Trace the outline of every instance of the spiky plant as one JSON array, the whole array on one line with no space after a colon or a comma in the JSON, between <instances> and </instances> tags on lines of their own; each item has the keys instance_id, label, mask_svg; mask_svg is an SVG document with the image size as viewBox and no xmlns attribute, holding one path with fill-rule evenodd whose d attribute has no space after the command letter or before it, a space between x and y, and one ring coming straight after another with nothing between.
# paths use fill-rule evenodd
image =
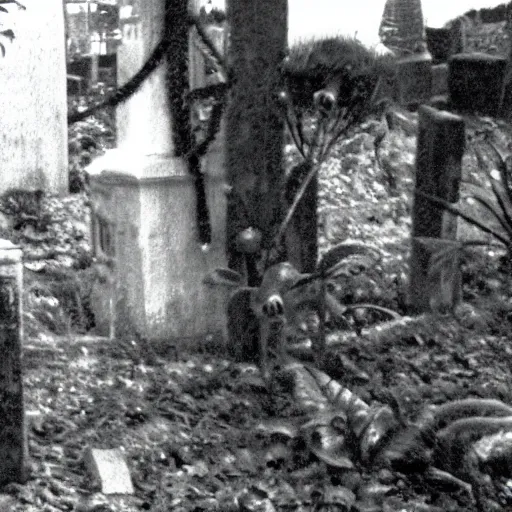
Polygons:
<instances>
[{"instance_id":1,"label":"spiky plant","mask_svg":"<svg viewBox=\"0 0 512 512\"><path fill-rule=\"evenodd\" d=\"M314 360L322 364L326 348L326 321L327 315L336 327L347 326L346 317L358 309L374 309L387 316L394 318L400 316L392 310L370 304L343 305L329 289L329 282L345 274L347 261L356 258L361 266L369 268L380 260L380 251L366 244L344 242L333 247L325 253L313 273L301 273L288 262L279 263L268 268L264 273L262 283L259 287L243 287L243 277L230 269L216 269L206 276L204 282L210 285L218 285L236 288L235 292L228 301L228 327L236 331L239 337L230 336L230 341L245 346L247 350L254 351L254 337L258 338L261 369L263 374L268 377L268 353L273 327L279 326L278 355L282 359L286 351L283 327L293 336L303 332L311 341ZM249 333L255 329L247 319L251 314L259 325L260 332ZM311 329L304 317L314 315L319 322ZM236 355L240 351L235 347L230 347L230 352Z\"/></svg>"},{"instance_id":2,"label":"spiky plant","mask_svg":"<svg viewBox=\"0 0 512 512\"><path fill-rule=\"evenodd\" d=\"M417 189L416 193L428 199L435 206L456 215L485 234L489 235L494 241L470 240L457 241L451 240L436 240L424 238L418 240L428 246L433 254L431 262L431 273L436 271L454 258L460 258L461 251L471 247L480 246L498 245L506 250L506 259L509 266L512 261L512 155L506 154L492 141L488 135L484 135L484 140L475 147L475 155L480 168L485 171L488 185L464 182L463 195L463 204L456 205ZM476 211L468 211L467 204L477 204L485 215L481 215ZM495 166L488 164L489 157Z\"/></svg>"},{"instance_id":3,"label":"spiky plant","mask_svg":"<svg viewBox=\"0 0 512 512\"><path fill-rule=\"evenodd\" d=\"M338 141L370 114L381 114L389 104L395 64L394 57L380 54L366 47L355 38L341 37L302 41L292 47L283 63L284 86L279 96L279 103L292 139L304 161L292 169L286 179L286 197L288 204L287 213L274 239L274 244L278 245L307 189L313 182L320 166L329 156Z\"/></svg>"}]
</instances>

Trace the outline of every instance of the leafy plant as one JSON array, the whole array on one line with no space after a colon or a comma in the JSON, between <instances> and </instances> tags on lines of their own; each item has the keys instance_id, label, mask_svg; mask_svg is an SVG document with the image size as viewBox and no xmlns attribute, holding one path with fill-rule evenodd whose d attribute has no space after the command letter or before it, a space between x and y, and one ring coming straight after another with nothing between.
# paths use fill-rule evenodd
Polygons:
<instances>
[{"instance_id":1,"label":"leafy plant","mask_svg":"<svg viewBox=\"0 0 512 512\"><path fill-rule=\"evenodd\" d=\"M12 228L18 230L23 228L28 225L32 225L37 231L44 231L47 227L50 221L49 216L42 211L42 201L45 195L42 190L35 190L35 191L16 188L11 188L4 192L0 197L0 212L12 218Z\"/></svg>"},{"instance_id":2,"label":"leafy plant","mask_svg":"<svg viewBox=\"0 0 512 512\"><path fill-rule=\"evenodd\" d=\"M95 156L99 155L106 149L113 146L115 139L115 124L112 112L106 110L97 113L87 119L70 125L68 129L68 155L69 189L72 194L88 190L88 178L85 169ZM103 91L93 91L88 96L77 99L70 99L68 103L70 108L86 109L88 105L96 103L103 95Z\"/></svg>"},{"instance_id":3,"label":"leafy plant","mask_svg":"<svg viewBox=\"0 0 512 512\"><path fill-rule=\"evenodd\" d=\"M285 193L288 203L287 211L274 239L274 245L278 246L307 189L313 181L321 165L329 156L339 140L371 113L381 113L391 102L385 97L389 89L387 84L393 77L394 59L388 56L382 56L364 46L355 38L334 37L320 40L305 41L293 46L283 64L284 88L277 98L291 137L304 161L293 168L286 178Z\"/></svg>"},{"instance_id":4,"label":"leafy plant","mask_svg":"<svg viewBox=\"0 0 512 512\"><path fill-rule=\"evenodd\" d=\"M311 339L313 357L321 364L326 349L326 324L329 319L336 327L347 327L348 323L346 317L357 309L372 308L392 318L399 316L394 311L370 304L360 304L346 305L340 303L331 291L329 283L346 274L346 265L347 260L356 258L359 266L368 268L374 265L380 258L380 252L370 246L360 243L341 243L328 250L320 260L315 271L311 273L300 273L288 262L279 263L268 268L259 287L243 287L243 276L229 269L216 269L204 278L206 284L232 287L237 289L228 302L228 323L238 322L244 324L235 335L230 336L229 344L249 344L239 337L247 334L250 314L256 319L260 330L259 337L260 365L265 378L270 377L267 360L270 342L275 334L274 327L278 329L277 339L279 358L284 359L286 335L297 337L300 331ZM311 315L315 316L319 322L307 322Z\"/></svg>"},{"instance_id":5,"label":"leafy plant","mask_svg":"<svg viewBox=\"0 0 512 512\"><path fill-rule=\"evenodd\" d=\"M393 411L387 406L370 406L349 389L343 387L328 375L312 367L293 362L284 366L279 373L279 379L292 393L295 406L303 414L297 418L280 419L260 423L255 430L260 434L275 436L293 441L299 446L303 446L317 458L329 467L346 470L354 468L354 460L358 459L367 463L399 425Z\"/></svg>"},{"instance_id":6,"label":"leafy plant","mask_svg":"<svg viewBox=\"0 0 512 512\"><path fill-rule=\"evenodd\" d=\"M479 206L484 215L469 211L462 205L456 205L442 199L418 190L414 193L426 198L436 207L447 211L459 217L482 232L492 237L496 242L477 240L440 240L425 238L417 238L420 242L429 247L432 256L430 268L431 274L437 272L444 266L450 264L461 256L461 252L471 247L497 245L506 249L508 262L512 261L512 179L511 156L503 153L489 137L485 135L484 144L475 148L476 157L480 168L485 171L489 186L473 183L463 183L464 187L463 193L465 204L473 203ZM488 160L489 155L496 166L496 170L489 169Z\"/></svg>"}]
</instances>

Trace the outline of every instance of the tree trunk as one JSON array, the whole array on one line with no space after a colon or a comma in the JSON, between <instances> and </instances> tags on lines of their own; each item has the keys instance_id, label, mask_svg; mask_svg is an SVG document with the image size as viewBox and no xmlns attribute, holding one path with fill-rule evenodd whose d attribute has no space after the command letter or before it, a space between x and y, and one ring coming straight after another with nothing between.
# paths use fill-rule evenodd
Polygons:
<instances>
[{"instance_id":1,"label":"tree trunk","mask_svg":"<svg viewBox=\"0 0 512 512\"><path fill-rule=\"evenodd\" d=\"M230 49L229 53L233 84L227 113L226 134L226 152L228 181L232 188L231 204L228 210L228 250L230 267L239 270L244 268L245 256L235 250L234 239L239 231L250 226L257 228L263 233L263 247L268 247L282 214L282 190L283 172L282 153L284 125L275 103L280 84L279 66L285 55L287 43L287 0L231 0L228 4L227 14L230 31ZM255 284L255 278L248 268L250 284Z\"/></svg>"}]
</instances>

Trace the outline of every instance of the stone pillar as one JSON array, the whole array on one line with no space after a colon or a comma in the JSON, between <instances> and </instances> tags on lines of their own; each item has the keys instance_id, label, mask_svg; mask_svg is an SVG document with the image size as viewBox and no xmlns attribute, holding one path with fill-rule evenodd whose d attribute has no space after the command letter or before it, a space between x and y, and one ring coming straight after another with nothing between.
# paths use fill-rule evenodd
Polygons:
<instances>
[{"instance_id":1,"label":"stone pillar","mask_svg":"<svg viewBox=\"0 0 512 512\"><path fill-rule=\"evenodd\" d=\"M6 23L5 28L12 28L16 37L11 44L5 39L6 55L1 58L0 89L2 93L2 112L0 116L0 165L1 171L0 193L9 188L41 189L55 193L68 193L66 71L64 29L64 15L61 0L27 0L23 2L27 10L19 10L13 5L8 5L9 15L2 14L2 21Z\"/></svg>"},{"instance_id":2,"label":"stone pillar","mask_svg":"<svg viewBox=\"0 0 512 512\"><path fill-rule=\"evenodd\" d=\"M426 102L431 98L433 85L432 66L432 56L427 52L406 56L398 59L397 66L397 101L402 105L420 104Z\"/></svg>"},{"instance_id":3,"label":"stone pillar","mask_svg":"<svg viewBox=\"0 0 512 512\"><path fill-rule=\"evenodd\" d=\"M455 240L457 233L457 217L435 206L426 198L415 193L413 206L412 245L412 252L410 264L410 302L413 312L424 312L432 308L444 310L454 307L460 296L460 283L458 263L454 262L449 268L445 267L433 275L429 274L431 255L429 249L414 237L438 238ZM463 119L458 116L426 106L421 106L419 110L419 123L416 166L416 189L454 204L458 201L461 176L461 166L465 143L465 131Z\"/></svg>"},{"instance_id":4,"label":"stone pillar","mask_svg":"<svg viewBox=\"0 0 512 512\"><path fill-rule=\"evenodd\" d=\"M90 166L93 227L96 256L106 264L102 271L111 274L95 287L95 313L100 332L110 333L109 304L113 303L115 335L137 335L150 339L166 340L200 336L225 330L225 291L203 285L203 278L212 268L225 267L225 221L226 203L223 140L221 134L203 159L203 166L206 176L207 196L212 226L212 244L206 251L201 248L197 237L194 183L183 158L175 157L168 104L164 66L160 66L134 95L117 109L118 146ZM160 0L140 0L133 11L138 14L127 19L123 27L123 42L118 51L118 78L121 85L136 73L161 37L164 1Z\"/></svg>"},{"instance_id":5,"label":"stone pillar","mask_svg":"<svg viewBox=\"0 0 512 512\"><path fill-rule=\"evenodd\" d=\"M27 449L24 413L22 368L21 363L22 339L22 312L21 308L22 286L22 251L7 240L0 240L0 351L2 355L0 361L0 485L11 482L24 482L27 477Z\"/></svg>"},{"instance_id":6,"label":"stone pillar","mask_svg":"<svg viewBox=\"0 0 512 512\"><path fill-rule=\"evenodd\" d=\"M126 153L133 153L141 155L160 154L172 154L173 150L172 144L171 125L168 115L168 104L166 93L165 67L162 65L146 80L137 93L116 108L116 116L118 148ZM164 2L160 0L135 0L134 5L134 10L137 14L122 25L123 39L122 44L118 47L117 66L118 85L124 85L140 69L162 36L164 8Z\"/></svg>"},{"instance_id":7,"label":"stone pillar","mask_svg":"<svg viewBox=\"0 0 512 512\"><path fill-rule=\"evenodd\" d=\"M488 116L496 116L499 112L503 84L505 80L507 61L505 57L491 55L480 53L464 53L452 56L449 61L448 82L449 98L451 107L458 111L468 113L475 113Z\"/></svg>"}]
</instances>

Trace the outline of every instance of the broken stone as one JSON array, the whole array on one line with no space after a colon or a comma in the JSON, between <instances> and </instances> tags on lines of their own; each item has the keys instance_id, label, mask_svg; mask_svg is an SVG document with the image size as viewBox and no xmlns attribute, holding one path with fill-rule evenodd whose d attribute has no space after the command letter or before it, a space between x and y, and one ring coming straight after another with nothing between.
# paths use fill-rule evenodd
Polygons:
<instances>
[{"instance_id":1,"label":"broken stone","mask_svg":"<svg viewBox=\"0 0 512 512\"><path fill-rule=\"evenodd\" d=\"M134 491L128 466L123 452L119 449L100 449L88 448L84 457L84 462L87 470L92 479L91 488L99 488L103 494L133 494Z\"/></svg>"}]
</instances>

